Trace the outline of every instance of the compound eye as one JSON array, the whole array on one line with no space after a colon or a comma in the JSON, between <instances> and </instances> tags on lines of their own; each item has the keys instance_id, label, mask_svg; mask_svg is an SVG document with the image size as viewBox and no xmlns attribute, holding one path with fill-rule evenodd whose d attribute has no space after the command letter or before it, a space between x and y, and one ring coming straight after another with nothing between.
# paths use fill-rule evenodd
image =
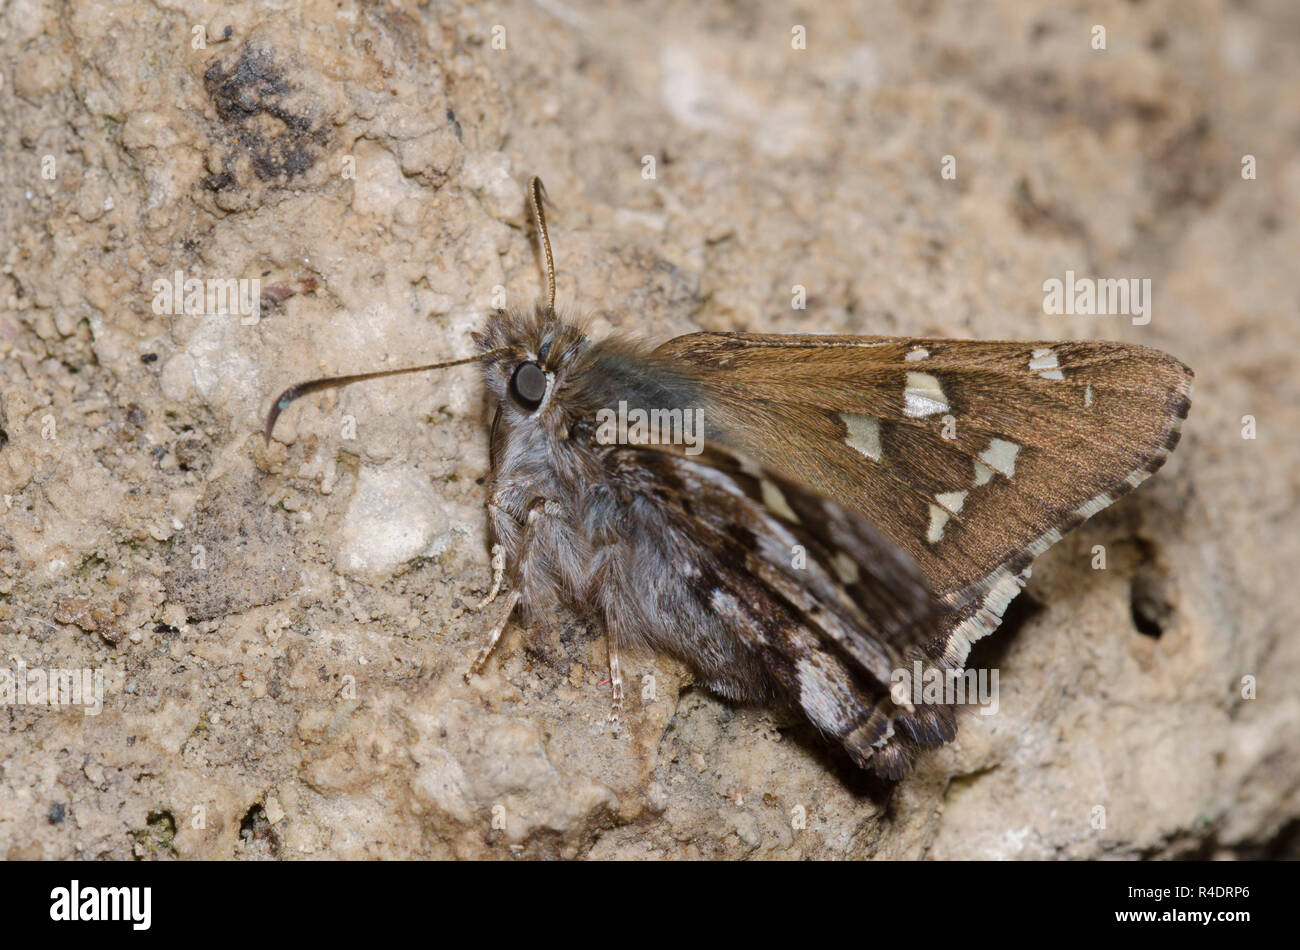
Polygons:
<instances>
[{"instance_id":1,"label":"compound eye","mask_svg":"<svg viewBox=\"0 0 1300 950\"><path fill-rule=\"evenodd\" d=\"M524 362L517 367L511 381L511 391L516 400L527 409L534 410L539 406L546 392L547 386L547 379L543 370L535 362Z\"/></svg>"}]
</instances>

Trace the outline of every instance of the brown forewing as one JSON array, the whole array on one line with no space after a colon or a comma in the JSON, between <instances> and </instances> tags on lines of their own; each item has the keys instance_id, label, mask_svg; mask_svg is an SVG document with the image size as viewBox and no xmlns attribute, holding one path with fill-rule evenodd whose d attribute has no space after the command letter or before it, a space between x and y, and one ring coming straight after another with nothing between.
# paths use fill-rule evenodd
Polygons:
<instances>
[{"instance_id":1,"label":"brown forewing","mask_svg":"<svg viewBox=\"0 0 1300 950\"><path fill-rule=\"evenodd\" d=\"M910 554L936 592L954 609L984 596L999 577L1018 572L1042 549L1159 468L1174 445L1189 407L1192 373L1182 362L1151 348L1111 342L994 342L829 336L701 333L675 338L656 351L691 364L700 375L709 437L734 445L760 463L859 513ZM854 418L875 420L877 459L850 444ZM941 396L918 405L926 415L907 414L909 381L932 393L932 380ZM976 467L982 457L1000 465ZM959 506L953 493L966 492Z\"/></svg>"}]
</instances>

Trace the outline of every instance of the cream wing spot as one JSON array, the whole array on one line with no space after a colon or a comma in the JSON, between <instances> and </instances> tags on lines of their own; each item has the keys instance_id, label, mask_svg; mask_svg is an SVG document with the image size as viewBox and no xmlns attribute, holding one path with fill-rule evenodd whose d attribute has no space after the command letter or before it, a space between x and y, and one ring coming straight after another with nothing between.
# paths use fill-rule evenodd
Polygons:
<instances>
[{"instance_id":1,"label":"cream wing spot","mask_svg":"<svg viewBox=\"0 0 1300 950\"><path fill-rule=\"evenodd\" d=\"M918 347L906 353L904 360L910 362L919 361L928 358L930 354L928 350L924 347Z\"/></svg>"},{"instance_id":2,"label":"cream wing spot","mask_svg":"<svg viewBox=\"0 0 1300 950\"><path fill-rule=\"evenodd\" d=\"M847 585L857 582L859 578L859 568L856 562L843 552L837 552L832 561L832 565L841 582Z\"/></svg>"},{"instance_id":3,"label":"cream wing spot","mask_svg":"<svg viewBox=\"0 0 1300 950\"><path fill-rule=\"evenodd\" d=\"M1008 478L1013 477L1015 472L1015 461L1021 446L1015 443L997 438L992 438L988 447L977 458L989 468ZM982 484L978 479L979 472L977 468L977 484Z\"/></svg>"},{"instance_id":4,"label":"cream wing spot","mask_svg":"<svg viewBox=\"0 0 1300 950\"><path fill-rule=\"evenodd\" d=\"M800 519L790 506L784 495L776 484L766 479L761 479L760 484L763 501L766 507L775 514L788 521L795 523L800 523Z\"/></svg>"},{"instance_id":5,"label":"cream wing spot","mask_svg":"<svg viewBox=\"0 0 1300 950\"><path fill-rule=\"evenodd\" d=\"M943 538L946 525L951 516L950 512L936 504L929 504L930 520L926 538L928 543L935 544Z\"/></svg>"},{"instance_id":6,"label":"cream wing spot","mask_svg":"<svg viewBox=\"0 0 1300 950\"><path fill-rule=\"evenodd\" d=\"M1059 364L1055 355L1050 348L1039 348L1032 351L1032 355L1029 364L1029 368L1034 371L1045 369L1056 368Z\"/></svg>"},{"instance_id":7,"label":"cream wing spot","mask_svg":"<svg viewBox=\"0 0 1300 950\"><path fill-rule=\"evenodd\" d=\"M839 413L840 417L847 429L845 443L866 457L876 462L880 462L882 458L882 451L879 420L871 416L853 413Z\"/></svg>"},{"instance_id":8,"label":"cream wing spot","mask_svg":"<svg viewBox=\"0 0 1300 950\"><path fill-rule=\"evenodd\" d=\"M964 490L937 494L935 498L939 505L954 514L959 514L961 511L968 492Z\"/></svg>"},{"instance_id":9,"label":"cream wing spot","mask_svg":"<svg viewBox=\"0 0 1300 950\"><path fill-rule=\"evenodd\" d=\"M947 412L950 407L946 396L939 382L933 375L915 372L907 372L904 393L904 415L913 418L921 418L941 412Z\"/></svg>"},{"instance_id":10,"label":"cream wing spot","mask_svg":"<svg viewBox=\"0 0 1300 950\"><path fill-rule=\"evenodd\" d=\"M1059 362L1055 353L1049 348L1040 348L1033 351L1029 364L1029 369L1038 373L1041 378L1052 380L1065 380L1064 374L1059 368Z\"/></svg>"},{"instance_id":11,"label":"cream wing spot","mask_svg":"<svg viewBox=\"0 0 1300 950\"><path fill-rule=\"evenodd\" d=\"M978 487L987 484L993 477L994 471L977 458L974 462L974 485Z\"/></svg>"}]
</instances>

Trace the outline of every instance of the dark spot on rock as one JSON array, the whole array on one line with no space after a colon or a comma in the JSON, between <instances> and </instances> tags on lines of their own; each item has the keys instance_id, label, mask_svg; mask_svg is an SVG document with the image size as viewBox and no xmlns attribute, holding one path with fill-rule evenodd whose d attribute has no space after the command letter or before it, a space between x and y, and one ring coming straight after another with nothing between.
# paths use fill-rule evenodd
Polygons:
<instances>
[{"instance_id":1,"label":"dark spot on rock","mask_svg":"<svg viewBox=\"0 0 1300 950\"><path fill-rule=\"evenodd\" d=\"M190 471L202 467L202 463L208 454L205 441L197 436L191 436L180 439L175 445L173 451L181 470Z\"/></svg>"},{"instance_id":2,"label":"dark spot on rock","mask_svg":"<svg viewBox=\"0 0 1300 950\"><path fill-rule=\"evenodd\" d=\"M247 45L241 48L237 61L229 67L219 61L210 66L204 76L205 87L221 118L229 122L237 122L265 112L274 115L278 113L290 126L300 121L299 117L283 113L276 103L290 92L289 86L269 49L252 48Z\"/></svg>"},{"instance_id":3,"label":"dark spot on rock","mask_svg":"<svg viewBox=\"0 0 1300 950\"><path fill-rule=\"evenodd\" d=\"M138 427L143 426L147 418L145 411L137 404L132 403L128 407L126 418L128 423L133 426Z\"/></svg>"},{"instance_id":4,"label":"dark spot on rock","mask_svg":"<svg viewBox=\"0 0 1300 950\"><path fill-rule=\"evenodd\" d=\"M2 449L8 444L9 438L6 431L0 428L0 449Z\"/></svg>"},{"instance_id":5,"label":"dark spot on rock","mask_svg":"<svg viewBox=\"0 0 1300 950\"><path fill-rule=\"evenodd\" d=\"M66 816L66 807L63 803L51 803L48 814L48 822L53 825L57 825L62 823Z\"/></svg>"},{"instance_id":6,"label":"dark spot on rock","mask_svg":"<svg viewBox=\"0 0 1300 950\"><path fill-rule=\"evenodd\" d=\"M233 35L233 25L227 25L224 29L222 34L224 39L230 39Z\"/></svg>"},{"instance_id":7,"label":"dark spot on rock","mask_svg":"<svg viewBox=\"0 0 1300 950\"><path fill-rule=\"evenodd\" d=\"M267 817L264 806L260 803L254 803L248 810L241 821L239 835L244 844L246 850L256 845L262 845L274 857L278 857L281 849L280 839Z\"/></svg>"},{"instance_id":8,"label":"dark spot on rock","mask_svg":"<svg viewBox=\"0 0 1300 950\"><path fill-rule=\"evenodd\" d=\"M463 142L463 133L462 128L457 119L453 110L449 107L446 112L446 117L452 125L455 136L459 142Z\"/></svg>"},{"instance_id":9,"label":"dark spot on rock","mask_svg":"<svg viewBox=\"0 0 1300 950\"><path fill-rule=\"evenodd\" d=\"M1174 579L1161 553L1151 542L1138 538L1137 542L1140 560L1132 578L1130 597L1130 608L1135 627L1141 634L1157 639L1172 625L1176 612L1173 605L1176 600Z\"/></svg>"},{"instance_id":10,"label":"dark spot on rock","mask_svg":"<svg viewBox=\"0 0 1300 950\"><path fill-rule=\"evenodd\" d=\"M158 809L149 812L146 819L146 828L131 832L136 844L136 860L155 859L168 853L175 855L173 844L178 824L173 813L167 809Z\"/></svg>"},{"instance_id":11,"label":"dark spot on rock","mask_svg":"<svg viewBox=\"0 0 1300 950\"><path fill-rule=\"evenodd\" d=\"M1037 194L1027 178L1021 177L1017 182L1010 209L1026 231L1043 233L1064 237L1076 237L1085 232L1082 224L1066 209Z\"/></svg>"},{"instance_id":12,"label":"dark spot on rock","mask_svg":"<svg viewBox=\"0 0 1300 950\"><path fill-rule=\"evenodd\" d=\"M296 295L314 295L318 287L318 282L313 276L289 281L276 283L264 289L261 298L262 307L264 311L270 311L277 307L286 300Z\"/></svg>"},{"instance_id":13,"label":"dark spot on rock","mask_svg":"<svg viewBox=\"0 0 1300 950\"><path fill-rule=\"evenodd\" d=\"M218 174L205 176L202 181L202 186L207 190L215 192L221 191L233 186L235 183L235 177L227 170Z\"/></svg>"},{"instance_id":14,"label":"dark spot on rock","mask_svg":"<svg viewBox=\"0 0 1300 950\"><path fill-rule=\"evenodd\" d=\"M157 361L158 357L156 353L148 352L141 355L141 361L146 364L149 364Z\"/></svg>"},{"instance_id":15,"label":"dark spot on rock","mask_svg":"<svg viewBox=\"0 0 1300 950\"><path fill-rule=\"evenodd\" d=\"M1140 582L1140 578L1135 575L1130 604L1132 616L1136 629L1142 634L1156 639L1160 638L1164 631L1172 623L1173 609L1167 602L1156 596Z\"/></svg>"},{"instance_id":16,"label":"dark spot on rock","mask_svg":"<svg viewBox=\"0 0 1300 950\"><path fill-rule=\"evenodd\" d=\"M204 74L204 86L224 127L225 137L233 145L221 173L208 176L203 183L208 190L219 191L235 184L233 169L240 156L247 156L257 178L268 181L283 181L301 175L314 165L325 140L327 124L316 115L310 97L288 81L272 50L245 44L232 64L229 60L214 62Z\"/></svg>"}]
</instances>

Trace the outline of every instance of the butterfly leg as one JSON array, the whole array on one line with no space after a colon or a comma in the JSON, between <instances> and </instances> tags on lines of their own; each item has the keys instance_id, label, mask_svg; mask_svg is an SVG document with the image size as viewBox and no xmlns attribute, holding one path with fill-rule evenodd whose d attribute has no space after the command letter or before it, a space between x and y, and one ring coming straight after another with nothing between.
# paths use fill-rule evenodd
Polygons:
<instances>
[{"instance_id":1,"label":"butterfly leg","mask_svg":"<svg viewBox=\"0 0 1300 950\"><path fill-rule=\"evenodd\" d=\"M616 641L612 628L607 628L606 638L612 695L612 704L608 719L609 725L614 732L618 732L621 726L621 712L623 701L623 683Z\"/></svg>"},{"instance_id":2,"label":"butterfly leg","mask_svg":"<svg viewBox=\"0 0 1300 950\"><path fill-rule=\"evenodd\" d=\"M488 639L465 675L466 682L479 673L497 646L511 617L521 598L521 593L517 585L507 596L505 606L491 630ZM520 546L520 565L525 561L529 553L529 545L536 521L545 513L548 502L544 499L538 498L530 505ZM500 543L493 545L492 560L494 575L492 588L480 606L485 606L493 601L499 592L505 569L504 547ZM516 577L520 572L517 567Z\"/></svg>"},{"instance_id":3,"label":"butterfly leg","mask_svg":"<svg viewBox=\"0 0 1300 950\"><path fill-rule=\"evenodd\" d=\"M492 545L491 552L491 566L493 574L490 590L485 597L475 604L470 605L470 609L475 611L483 609L492 603L500 592L504 576L505 566L505 550L503 545L499 542Z\"/></svg>"},{"instance_id":4,"label":"butterfly leg","mask_svg":"<svg viewBox=\"0 0 1300 950\"><path fill-rule=\"evenodd\" d=\"M516 589L508 593L505 607L493 627L486 642L464 676L468 682L471 677L478 674L498 644L510 619L520 599L520 591Z\"/></svg>"}]
</instances>

